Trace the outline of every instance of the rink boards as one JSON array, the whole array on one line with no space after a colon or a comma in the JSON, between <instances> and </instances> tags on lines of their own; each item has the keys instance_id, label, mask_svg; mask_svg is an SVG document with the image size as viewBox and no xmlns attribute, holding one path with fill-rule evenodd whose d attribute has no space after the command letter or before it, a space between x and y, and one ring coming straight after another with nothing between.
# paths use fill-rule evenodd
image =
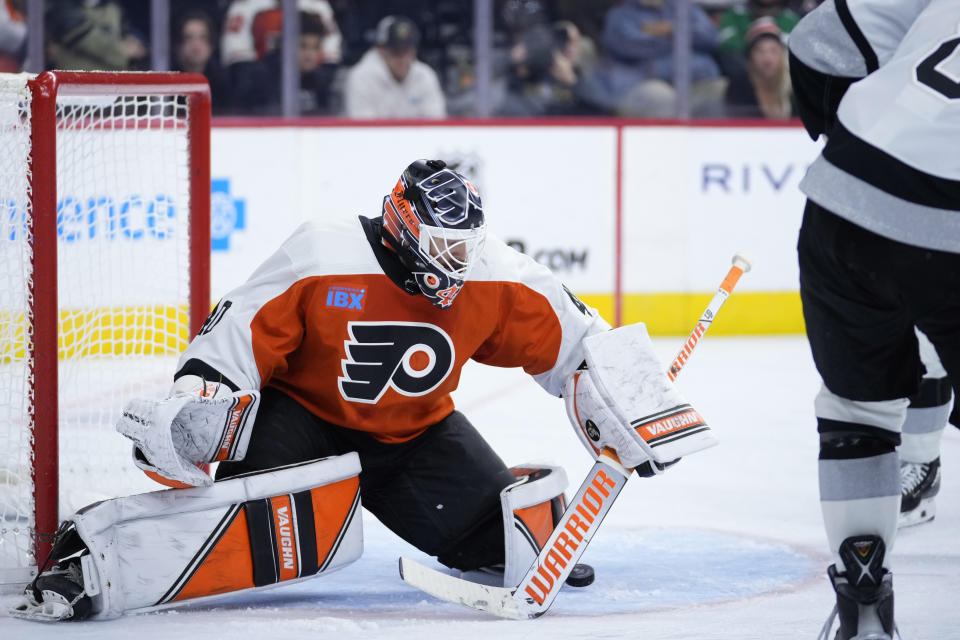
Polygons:
<instances>
[{"instance_id":1,"label":"rink boards","mask_svg":"<svg viewBox=\"0 0 960 640\"><path fill-rule=\"evenodd\" d=\"M213 289L215 298L239 283L303 220L378 215L385 185L393 184L402 168L414 157L438 157L460 162L460 168L480 186L491 231L560 274L568 285L612 321L646 321L654 333L686 333L725 273L733 252L745 251L757 265L714 331L741 334L802 332L797 282L795 243L804 201L797 185L819 149L798 126L693 126L626 124L619 121L507 122L380 123L368 125L301 120L287 125L271 121L216 121L213 134Z\"/></svg>"}]
</instances>

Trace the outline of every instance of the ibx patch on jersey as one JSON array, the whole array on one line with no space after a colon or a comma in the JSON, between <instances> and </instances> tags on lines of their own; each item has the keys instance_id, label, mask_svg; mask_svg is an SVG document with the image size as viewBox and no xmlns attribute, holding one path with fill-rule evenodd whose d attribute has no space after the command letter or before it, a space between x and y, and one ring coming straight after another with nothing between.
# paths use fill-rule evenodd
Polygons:
<instances>
[{"instance_id":1,"label":"ibx patch on jersey","mask_svg":"<svg viewBox=\"0 0 960 640\"><path fill-rule=\"evenodd\" d=\"M364 306L365 290L352 287L340 286L330 286L327 293L326 302L326 307L342 308L350 310L363 310Z\"/></svg>"},{"instance_id":2,"label":"ibx patch on jersey","mask_svg":"<svg viewBox=\"0 0 960 640\"><path fill-rule=\"evenodd\" d=\"M452 340L446 332L431 324L411 322L349 322L348 327L349 340L344 340L345 358L341 360L343 375L337 379L340 393L345 400L375 405L389 388L405 396L422 396L436 389L447 377L453 368L455 351Z\"/></svg>"}]
</instances>

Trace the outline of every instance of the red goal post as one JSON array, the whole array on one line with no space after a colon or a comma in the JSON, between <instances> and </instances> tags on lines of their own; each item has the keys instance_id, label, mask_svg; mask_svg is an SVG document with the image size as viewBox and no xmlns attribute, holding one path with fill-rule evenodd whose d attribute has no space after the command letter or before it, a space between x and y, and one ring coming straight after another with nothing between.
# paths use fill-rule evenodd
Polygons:
<instances>
[{"instance_id":1,"label":"red goal post","mask_svg":"<svg viewBox=\"0 0 960 640\"><path fill-rule=\"evenodd\" d=\"M0 141L7 157L0 160L0 240L5 246L0 259L0 585L25 582L44 558L61 517L93 500L155 488L130 463L128 444L112 429L120 406L134 394L153 393L171 381L173 362L202 324L210 308L209 265L210 239L210 94L206 79L200 74L137 72L57 72L32 77L22 74L0 77Z\"/></svg>"}]
</instances>

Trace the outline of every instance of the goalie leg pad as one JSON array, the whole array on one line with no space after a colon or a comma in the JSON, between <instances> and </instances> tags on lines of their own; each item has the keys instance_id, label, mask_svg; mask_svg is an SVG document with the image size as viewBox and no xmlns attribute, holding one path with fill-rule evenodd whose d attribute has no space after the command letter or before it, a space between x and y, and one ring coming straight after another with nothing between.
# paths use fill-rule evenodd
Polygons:
<instances>
[{"instance_id":1,"label":"goalie leg pad","mask_svg":"<svg viewBox=\"0 0 960 640\"><path fill-rule=\"evenodd\" d=\"M685 400L667 376L666 371L655 355L652 343L643 323L636 323L584 338L585 366L576 372L566 385L564 396L569 417L581 440L596 457L605 446L613 448L627 467L636 467L652 462L649 466L653 472L658 472L681 457L717 444L705 421Z\"/></svg>"},{"instance_id":2,"label":"goalie leg pad","mask_svg":"<svg viewBox=\"0 0 960 640\"><path fill-rule=\"evenodd\" d=\"M525 465L509 469L518 478L516 482L503 489L500 494L504 526L504 544L505 550L504 587L514 587L518 585L550 536L566 507L564 492L568 484L565 472L561 467L543 465Z\"/></svg>"},{"instance_id":3,"label":"goalie leg pad","mask_svg":"<svg viewBox=\"0 0 960 640\"><path fill-rule=\"evenodd\" d=\"M112 617L126 612L168 607L187 601L203 600L242 590L269 587L341 568L359 558L363 549L359 491L360 462L355 453L235 477L207 487L165 490L100 502L83 509L71 518L93 561L83 568L85 591L92 596L94 613L99 617Z\"/></svg>"}]
</instances>

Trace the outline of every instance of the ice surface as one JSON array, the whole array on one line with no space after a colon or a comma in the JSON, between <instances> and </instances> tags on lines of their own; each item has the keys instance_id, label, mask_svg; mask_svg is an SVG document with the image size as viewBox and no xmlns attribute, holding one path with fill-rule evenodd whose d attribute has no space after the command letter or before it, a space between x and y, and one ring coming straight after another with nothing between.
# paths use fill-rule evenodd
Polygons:
<instances>
[{"instance_id":1,"label":"ice surface","mask_svg":"<svg viewBox=\"0 0 960 640\"><path fill-rule=\"evenodd\" d=\"M549 614L535 621L507 621L436 600L405 585L397 575L397 556L404 554L431 562L367 516L365 556L357 563L327 577L251 595L237 595L213 603L107 621L53 626L10 619L0 611L0 640L96 638L106 640L192 638L241 640L267 638L375 638L435 639L626 638L647 640L815 638L834 601L824 573L829 561L817 498L817 440L812 405L819 384L804 338L725 338L712 336L702 342L678 381L687 399L708 419L721 445L688 457L660 478L631 479L583 558L596 568L597 582L584 589L564 588ZM898 624L905 639L960 640L960 544L960 431L948 426L942 445L943 481L934 522L902 531L893 551ZM566 421L562 402L547 395L521 372L476 366L466 368L456 402L510 465L536 460L565 466L574 491L591 463ZM665 362L679 346L679 339L661 338L654 341Z\"/></svg>"}]
</instances>

